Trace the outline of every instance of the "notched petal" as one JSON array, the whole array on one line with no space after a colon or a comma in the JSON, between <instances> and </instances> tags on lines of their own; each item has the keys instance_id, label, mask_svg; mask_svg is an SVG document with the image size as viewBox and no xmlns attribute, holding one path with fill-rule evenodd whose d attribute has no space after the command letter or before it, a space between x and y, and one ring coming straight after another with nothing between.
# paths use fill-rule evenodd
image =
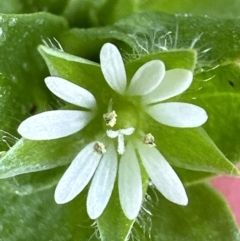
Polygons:
<instances>
[{"instance_id":1,"label":"notched petal","mask_svg":"<svg viewBox=\"0 0 240 241\"><path fill-rule=\"evenodd\" d=\"M105 44L104 44L100 52L100 57L101 69L104 76L109 86L114 90L120 94L123 94L125 91L127 82L125 68L122 57L117 47L112 44L108 43L107 43Z\"/></svg>"},{"instance_id":2,"label":"notched petal","mask_svg":"<svg viewBox=\"0 0 240 241\"><path fill-rule=\"evenodd\" d=\"M46 79L45 77L45 82L50 91L60 98L72 104L73 104L90 109L96 109L97 104L95 98L90 92L83 88L66 80L62 78L56 77L47 77Z\"/></svg>"},{"instance_id":3,"label":"notched petal","mask_svg":"<svg viewBox=\"0 0 240 241\"><path fill-rule=\"evenodd\" d=\"M117 154L114 146L112 145L111 145L107 147L107 151L104 154L97 169L95 173L88 193L87 200L87 211L91 219L96 219L101 215L105 208L106 207L111 195L116 177L117 171Z\"/></svg>"},{"instance_id":4,"label":"notched petal","mask_svg":"<svg viewBox=\"0 0 240 241\"><path fill-rule=\"evenodd\" d=\"M142 182L140 169L135 151L132 145L128 144L124 153L120 160L119 169L118 182L120 202L123 210L127 218L131 220L137 217L141 207L142 201Z\"/></svg>"},{"instance_id":5,"label":"notched petal","mask_svg":"<svg viewBox=\"0 0 240 241\"><path fill-rule=\"evenodd\" d=\"M138 95L140 96L149 94L151 92L159 86L165 74L165 66L163 62L159 60L153 60L146 63L139 68L134 75L131 81L126 93L129 95Z\"/></svg>"},{"instance_id":6,"label":"notched petal","mask_svg":"<svg viewBox=\"0 0 240 241\"><path fill-rule=\"evenodd\" d=\"M208 117L206 111L202 108L195 105L191 104L176 102L168 102L170 103L165 103L157 104L152 106L146 107L146 111L152 118L161 123L170 126L182 128L189 128L198 127L205 123L207 121Z\"/></svg>"},{"instance_id":7,"label":"notched petal","mask_svg":"<svg viewBox=\"0 0 240 241\"><path fill-rule=\"evenodd\" d=\"M88 184L96 169L102 156L98 153L93 150L95 142L92 142L82 149L72 162L60 180L56 188L54 197L57 204L62 204L67 203L77 196L85 187Z\"/></svg>"},{"instance_id":8,"label":"notched petal","mask_svg":"<svg viewBox=\"0 0 240 241\"><path fill-rule=\"evenodd\" d=\"M170 165L156 148L147 146L140 142L137 144L140 157L147 172L153 183L160 192L169 200L177 204L182 205L187 205L188 201L186 193L182 183L177 175Z\"/></svg>"},{"instance_id":9,"label":"notched petal","mask_svg":"<svg viewBox=\"0 0 240 241\"><path fill-rule=\"evenodd\" d=\"M147 104L155 103L161 101L171 98L180 94L187 90L191 84L192 83L193 75L191 71L184 69L174 69L166 71L165 75L162 81L158 87L152 92L145 96L143 96L143 102Z\"/></svg>"},{"instance_id":10,"label":"notched petal","mask_svg":"<svg viewBox=\"0 0 240 241\"><path fill-rule=\"evenodd\" d=\"M18 133L27 139L36 140L48 140L61 138L70 135L79 131L85 127L91 120L94 116L94 114L90 112L70 110L58 110L54 111L50 111L41 113L28 118L22 122L18 128Z\"/></svg>"}]
</instances>

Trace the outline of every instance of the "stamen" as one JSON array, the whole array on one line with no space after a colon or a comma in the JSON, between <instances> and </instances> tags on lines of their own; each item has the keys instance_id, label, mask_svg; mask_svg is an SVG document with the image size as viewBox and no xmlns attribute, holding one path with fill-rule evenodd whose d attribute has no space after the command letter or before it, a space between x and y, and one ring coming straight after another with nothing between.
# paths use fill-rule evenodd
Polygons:
<instances>
[{"instance_id":1,"label":"stamen","mask_svg":"<svg viewBox=\"0 0 240 241\"><path fill-rule=\"evenodd\" d=\"M105 121L107 126L109 126L113 127L116 123L116 119L117 115L115 111L113 109L112 111L107 113L103 115L103 117Z\"/></svg>"},{"instance_id":2,"label":"stamen","mask_svg":"<svg viewBox=\"0 0 240 241\"><path fill-rule=\"evenodd\" d=\"M93 147L94 151L95 151L100 154L102 154L106 152L106 149L104 144L100 142L96 142Z\"/></svg>"},{"instance_id":3,"label":"stamen","mask_svg":"<svg viewBox=\"0 0 240 241\"><path fill-rule=\"evenodd\" d=\"M143 143L151 146L156 146L154 142L155 140L154 136L150 133L149 133L145 135L142 140Z\"/></svg>"}]
</instances>

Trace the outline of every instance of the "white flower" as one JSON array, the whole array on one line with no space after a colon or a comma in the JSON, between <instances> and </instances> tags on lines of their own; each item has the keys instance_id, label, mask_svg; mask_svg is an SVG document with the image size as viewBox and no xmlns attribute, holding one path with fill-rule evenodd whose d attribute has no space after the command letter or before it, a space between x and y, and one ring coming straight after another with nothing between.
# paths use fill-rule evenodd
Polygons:
<instances>
[{"instance_id":1,"label":"white flower","mask_svg":"<svg viewBox=\"0 0 240 241\"><path fill-rule=\"evenodd\" d=\"M188 199L182 183L172 168L154 145L154 138L150 133L143 137L144 131L137 124L135 113L127 113L125 119L122 109L120 112L113 110L116 100L110 100L111 106L106 107L108 114L102 113L102 117L105 121L106 126L95 135L99 137L98 141L93 135L93 141L85 146L74 159L57 185L55 192L55 201L60 204L67 203L77 196L86 186L91 181L87 199L87 210L90 217L95 220L102 214L111 196L117 174L118 172L118 186L120 202L125 215L130 219L136 218L141 207L143 196L141 171L139 163L139 158L150 178L158 190L169 200L180 205L187 205ZM159 60L151 60L140 67L128 84L123 59L115 45L108 43L102 47L100 54L101 70L108 84L118 95L127 96L137 100L137 112L142 110L158 122L170 126L184 128L201 126L207 119L207 114L203 109L195 105L179 102L165 102L166 100L182 93L191 85L193 76L191 71L183 69L176 69L165 71L164 63ZM47 86L55 95L72 104L85 108L87 110L60 110L44 112L29 118L21 123L18 130L23 137L34 140L46 140L59 138L70 135L83 129L96 116L97 104L95 97L86 90L61 78L48 76L45 80ZM108 127L112 128L117 126L121 128L104 130ZM132 126L125 126L125 120ZM118 143L117 148L115 146L115 137ZM128 117L132 115L133 121ZM128 105L125 111L129 111Z\"/></svg>"}]
</instances>

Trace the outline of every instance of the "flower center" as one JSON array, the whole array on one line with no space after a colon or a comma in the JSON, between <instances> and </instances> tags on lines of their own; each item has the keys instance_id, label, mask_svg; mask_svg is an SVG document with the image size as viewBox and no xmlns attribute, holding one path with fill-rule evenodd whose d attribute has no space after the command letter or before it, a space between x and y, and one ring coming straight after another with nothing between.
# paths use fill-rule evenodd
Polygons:
<instances>
[{"instance_id":1,"label":"flower center","mask_svg":"<svg viewBox=\"0 0 240 241\"><path fill-rule=\"evenodd\" d=\"M108 106L108 108L107 112L103 114L104 126L110 128L112 127L115 130L124 129L128 128L133 127L136 129L138 127L139 117L139 111L132 103L128 101L124 101L124 99L122 98L115 101L110 102L110 106Z\"/></svg>"},{"instance_id":2,"label":"flower center","mask_svg":"<svg viewBox=\"0 0 240 241\"><path fill-rule=\"evenodd\" d=\"M117 150L120 155L124 154L125 148L125 142L128 141L129 137L130 136L135 133L135 131L139 129L140 124L140 115L141 111L140 108L136 108L131 101L126 101L121 98L114 102L115 101L110 101L110 103L108 107L108 111L104 115L103 113L104 128L106 129L106 133L109 138L113 139L117 139Z\"/></svg>"}]
</instances>

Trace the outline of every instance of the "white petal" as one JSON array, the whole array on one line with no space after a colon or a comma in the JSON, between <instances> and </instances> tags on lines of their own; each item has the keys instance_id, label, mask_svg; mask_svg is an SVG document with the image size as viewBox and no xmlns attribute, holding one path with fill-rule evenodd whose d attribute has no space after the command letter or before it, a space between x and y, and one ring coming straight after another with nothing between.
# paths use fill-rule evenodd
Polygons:
<instances>
[{"instance_id":1,"label":"white petal","mask_svg":"<svg viewBox=\"0 0 240 241\"><path fill-rule=\"evenodd\" d=\"M149 94L145 96L143 96L143 101L148 104L160 101L165 100L178 95L182 93L187 89L188 89L192 82L193 76L192 72L188 70L184 69L173 69L167 71L161 83L154 91Z\"/></svg>"},{"instance_id":2,"label":"white petal","mask_svg":"<svg viewBox=\"0 0 240 241\"><path fill-rule=\"evenodd\" d=\"M127 218L131 220L137 217L138 214L140 210L142 202L142 185L140 169L134 148L131 144L127 144L126 150L120 160L119 169L118 181L119 191L120 202L123 210Z\"/></svg>"},{"instance_id":3,"label":"white petal","mask_svg":"<svg viewBox=\"0 0 240 241\"><path fill-rule=\"evenodd\" d=\"M88 183L93 175L98 165L102 155L94 151L93 147L95 143L92 142L85 147L75 158L60 180L57 186L55 191L55 195L54 195L56 203L61 204L66 203L70 201L78 195L84 188Z\"/></svg>"},{"instance_id":4,"label":"white petal","mask_svg":"<svg viewBox=\"0 0 240 241\"><path fill-rule=\"evenodd\" d=\"M146 63L140 67L134 75L132 79L128 88L127 93L129 95L145 95L153 91L161 82L165 74L165 66L163 62L159 60L153 60Z\"/></svg>"},{"instance_id":5,"label":"white petal","mask_svg":"<svg viewBox=\"0 0 240 241\"><path fill-rule=\"evenodd\" d=\"M107 146L107 150L104 154L102 158L94 176L88 193L87 200L87 210L90 217L90 218L95 219L99 217L101 215L105 208L110 198L113 189L117 171L117 154L113 145Z\"/></svg>"},{"instance_id":6,"label":"white petal","mask_svg":"<svg viewBox=\"0 0 240 241\"><path fill-rule=\"evenodd\" d=\"M18 132L25 138L33 140L48 140L55 139L67 136L77 132L85 127L94 116L91 112L72 110L57 110L55 111L50 111L41 113L28 118L22 122L18 128Z\"/></svg>"},{"instance_id":7,"label":"white petal","mask_svg":"<svg viewBox=\"0 0 240 241\"><path fill-rule=\"evenodd\" d=\"M168 102L170 103L165 103L157 104L152 106L146 107L145 111L154 119L159 122L166 125L175 127L186 128L196 127L200 126L205 123L208 117L207 114L204 109L195 105L191 104L176 102Z\"/></svg>"},{"instance_id":8,"label":"white petal","mask_svg":"<svg viewBox=\"0 0 240 241\"><path fill-rule=\"evenodd\" d=\"M121 94L125 92L127 82L126 78L126 74L124 64L122 58L122 57L119 51L113 44L107 43L105 44L104 44L100 52L100 57L101 69L104 76L108 84L112 89Z\"/></svg>"},{"instance_id":9,"label":"white petal","mask_svg":"<svg viewBox=\"0 0 240 241\"><path fill-rule=\"evenodd\" d=\"M184 188L180 180L175 172L165 159L156 148L147 146L142 144L143 143L138 143L138 149L141 159L146 170L152 181L158 190L169 200L180 205L187 205L188 199Z\"/></svg>"},{"instance_id":10,"label":"white petal","mask_svg":"<svg viewBox=\"0 0 240 241\"><path fill-rule=\"evenodd\" d=\"M90 92L83 88L66 80L62 78L56 77L47 77L46 79L45 77L45 82L50 91L62 99L72 104L73 104L90 109L96 109L96 102L95 98Z\"/></svg>"}]
</instances>

